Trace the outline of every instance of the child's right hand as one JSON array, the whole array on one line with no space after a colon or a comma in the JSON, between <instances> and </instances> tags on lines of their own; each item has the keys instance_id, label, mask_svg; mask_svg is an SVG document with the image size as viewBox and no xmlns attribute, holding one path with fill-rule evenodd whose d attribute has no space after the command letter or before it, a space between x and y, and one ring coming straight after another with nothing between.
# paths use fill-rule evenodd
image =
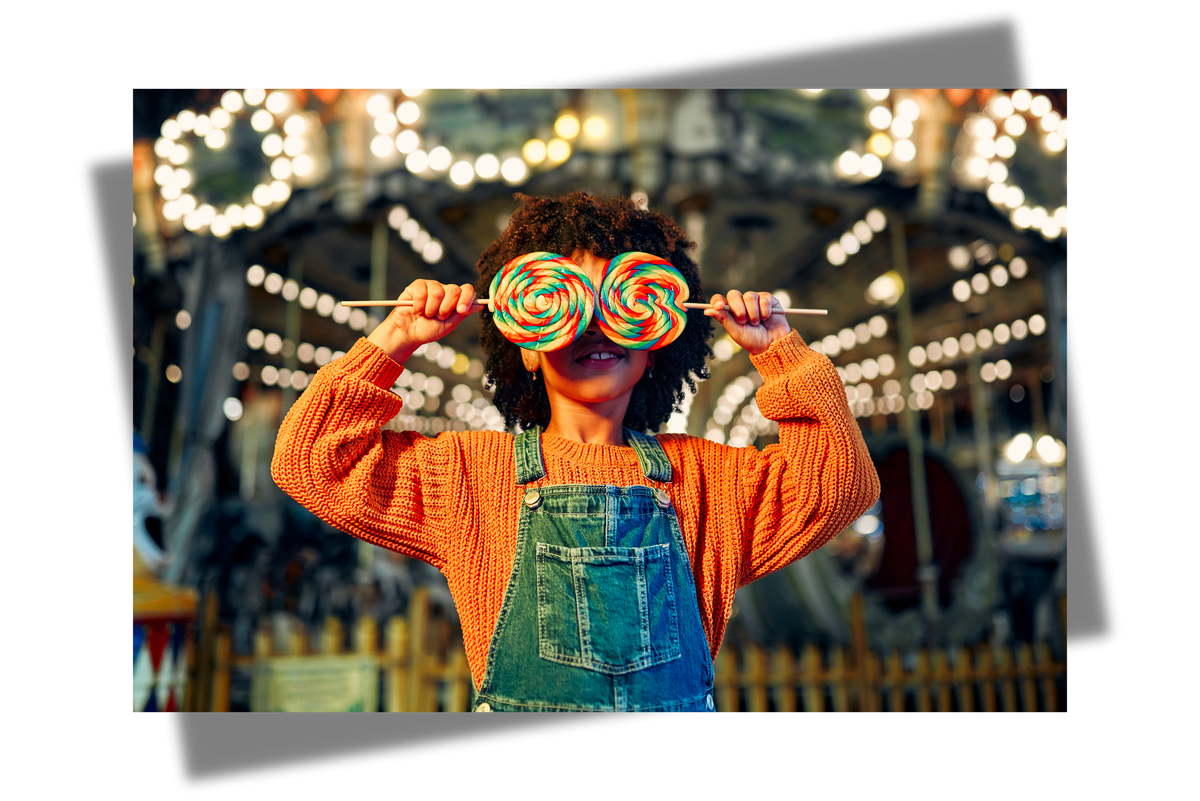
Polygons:
<instances>
[{"instance_id":1,"label":"child's right hand","mask_svg":"<svg viewBox=\"0 0 1200 801\"><path fill-rule=\"evenodd\" d=\"M382 323L371 332L367 339L382 348L398 363L402 363L420 346L441 339L473 312L481 310L485 306L475 303L475 289L470 284L452 285L426 279L418 279L410 284L397 299L413 301L413 306L397 306Z\"/></svg>"}]
</instances>

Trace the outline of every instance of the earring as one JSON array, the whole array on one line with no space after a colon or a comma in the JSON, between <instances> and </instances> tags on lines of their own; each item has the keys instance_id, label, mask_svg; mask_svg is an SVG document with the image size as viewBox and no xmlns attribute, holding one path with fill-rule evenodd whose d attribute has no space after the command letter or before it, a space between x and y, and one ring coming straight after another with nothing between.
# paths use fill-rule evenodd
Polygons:
<instances>
[{"instance_id":1,"label":"earring","mask_svg":"<svg viewBox=\"0 0 1200 801\"><path fill-rule=\"evenodd\" d=\"M531 374L530 381L536 383L539 371L535 369L530 371Z\"/></svg>"},{"instance_id":2,"label":"earring","mask_svg":"<svg viewBox=\"0 0 1200 801\"><path fill-rule=\"evenodd\" d=\"M651 367L648 372L648 378L652 379L652 375L653 375L652 371L652 367Z\"/></svg>"}]
</instances>

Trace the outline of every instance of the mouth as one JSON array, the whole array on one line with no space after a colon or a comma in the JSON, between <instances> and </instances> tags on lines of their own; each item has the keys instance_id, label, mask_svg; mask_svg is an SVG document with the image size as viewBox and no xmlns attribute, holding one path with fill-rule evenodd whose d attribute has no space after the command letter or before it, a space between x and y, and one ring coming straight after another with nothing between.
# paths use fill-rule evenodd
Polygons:
<instances>
[{"instance_id":1,"label":"mouth","mask_svg":"<svg viewBox=\"0 0 1200 801\"><path fill-rule=\"evenodd\" d=\"M625 350L613 344L595 344L586 346L574 360L579 364L590 369L609 369L627 358Z\"/></svg>"}]
</instances>

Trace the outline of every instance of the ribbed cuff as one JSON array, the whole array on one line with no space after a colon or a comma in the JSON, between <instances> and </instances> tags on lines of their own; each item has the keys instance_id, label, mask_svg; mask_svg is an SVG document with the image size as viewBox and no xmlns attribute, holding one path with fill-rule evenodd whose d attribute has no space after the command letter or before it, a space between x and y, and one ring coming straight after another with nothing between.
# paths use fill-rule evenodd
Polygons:
<instances>
[{"instance_id":1,"label":"ribbed cuff","mask_svg":"<svg viewBox=\"0 0 1200 801\"><path fill-rule=\"evenodd\" d=\"M359 338L349 352L330 364L337 366L338 371L344 374L354 375L381 388L390 390L404 369L403 365L398 364L380 348L365 338Z\"/></svg>"},{"instance_id":2,"label":"ribbed cuff","mask_svg":"<svg viewBox=\"0 0 1200 801\"><path fill-rule=\"evenodd\" d=\"M784 337L774 342L761 354L750 356L751 361L762 377L765 383L792 373L803 362L816 356L815 352L809 349L797 332L793 329Z\"/></svg>"}]
</instances>

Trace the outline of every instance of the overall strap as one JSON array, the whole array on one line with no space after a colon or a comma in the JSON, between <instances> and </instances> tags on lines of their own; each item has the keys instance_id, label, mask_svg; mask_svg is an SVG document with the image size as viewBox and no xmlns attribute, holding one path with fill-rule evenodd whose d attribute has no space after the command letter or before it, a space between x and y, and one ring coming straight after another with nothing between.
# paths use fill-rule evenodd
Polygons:
<instances>
[{"instance_id":1,"label":"overall strap","mask_svg":"<svg viewBox=\"0 0 1200 801\"><path fill-rule=\"evenodd\" d=\"M626 438L634 449L643 473L647 479L670 483L672 479L671 465L661 445L655 437L624 428Z\"/></svg>"},{"instance_id":2,"label":"overall strap","mask_svg":"<svg viewBox=\"0 0 1200 801\"><path fill-rule=\"evenodd\" d=\"M516 484L521 485L543 478L546 474L541 448L541 426L535 426L517 435L514 439L514 452L516 471Z\"/></svg>"}]
</instances>

